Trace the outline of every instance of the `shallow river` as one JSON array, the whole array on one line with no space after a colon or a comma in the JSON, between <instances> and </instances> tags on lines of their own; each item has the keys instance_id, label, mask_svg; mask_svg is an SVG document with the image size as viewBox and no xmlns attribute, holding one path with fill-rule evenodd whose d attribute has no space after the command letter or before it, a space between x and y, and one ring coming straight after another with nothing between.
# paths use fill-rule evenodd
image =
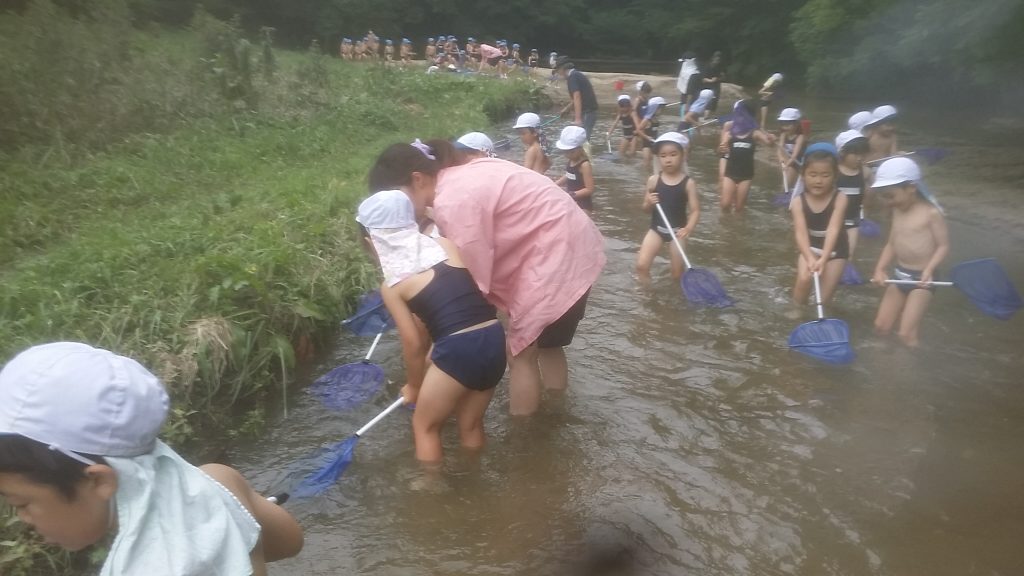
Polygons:
<instances>
[{"instance_id":1,"label":"shallow river","mask_svg":"<svg viewBox=\"0 0 1024 576\"><path fill-rule=\"evenodd\" d=\"M503 382L488 414L489 446L478 461L459 455L453 430L447 435L448 459L442 483L424 483L414 458L408 412L391 415L359 443L356 460L336 487L318 499L288 503L307 530L307 548L298 558L272 566L271 574L480 575L598 574L589 564L622 564L620 573L642 575L1007 575L1024 573L1024 384L1022 354L1024 314L1004 323L985 317L952 288L937 293L922 328L922 349L910 350L871 332L880 292L870 287L842 287L827 314L848 320L859 359L846 368L822 365L786 350L786 335L814 312L808 307L800 319L786 316L796 254L786 212L770 204L780 179L777 169L759 163L747 214L720 218L716 207L714 135L698 138L690 164L705 210L687 253L695 263L714 270L738 305L723 311L690 307L669 275L665 251L656 263L653 287L641 290L632 275L634 257L650 218L639 210L643 178L638 162L596 159L598 224L606 238L607 269L593 291L587 316L570 351L571 387L565 398L549 398L541 414L523 422L507 416L507 387ZM403 381L399 344L392 332L375 355L393 382L379 398L348 413L333 413L299 391L287 416L277 421L257 444L239 447L232 457L259 489L285 488L286 477L314 447L345 437L395 398ZM947 197L953 249L947 265L974 257L997 256L1020 287L1024 282L1018 207L997 227L971 209L1012 199L994 184L980 191L935 185ZM369 341L341 335L333 352L312 370L314 376L364 355ZM947 139L941 144L955 149L944 177L941 166L925 173L977 184L955 152L984 156L979 147ZM838 127L853 107L830 102L816 105L815 130ZM863 240L855 263L864 276L871 272L883 242ZM926 132L908 132L907 145L935 145ZM986 145L999 146L999 135L987 135Z\"/></svg>"}]
</instances>

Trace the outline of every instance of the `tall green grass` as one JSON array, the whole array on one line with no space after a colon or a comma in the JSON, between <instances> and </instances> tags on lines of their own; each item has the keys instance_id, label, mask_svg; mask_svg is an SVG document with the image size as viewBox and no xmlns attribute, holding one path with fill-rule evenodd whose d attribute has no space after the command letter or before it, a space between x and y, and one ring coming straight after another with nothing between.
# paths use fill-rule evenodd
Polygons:
<instances>
[{"instance_id":1,"label":"tall green grass","mask_svg":"<svg viewBox=\"0 0 1024 576\"><path fill-rule=\"evenodd\" d=\"M0 15L0 101L9 112L0 117L0 222L0 361L31 345L60 339L81 340L134 357L158 372L172 393L174 412L165 434L178 445L230 427L239 407L258 410L268 393L280 394L300 354L333 330L375 278L355 239L352 206L367 193L364 177L375 154L388 143L476 130L536 105L541 92L528 82L503 82L344 63L319 53L273 53L266 41L272 32L264 29L261 44L248 44L237 27L200 14L191 31L135 31L120 15L120 1L98 0L103 9L71 17L44 0L33 3L23 15ZM0 574L65 573L71 565L61 556L40 556L14 525L0 524ZM77 69L82 59L93 64L93 76ZM57 47L41 44L64 33Z\"/></svg>"}]
</instances>

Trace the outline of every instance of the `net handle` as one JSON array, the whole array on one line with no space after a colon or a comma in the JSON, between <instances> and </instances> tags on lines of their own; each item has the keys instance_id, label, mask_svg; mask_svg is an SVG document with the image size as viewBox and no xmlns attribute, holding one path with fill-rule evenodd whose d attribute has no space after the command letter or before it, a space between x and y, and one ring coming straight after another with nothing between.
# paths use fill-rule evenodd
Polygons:
<instances>
[{"instance_id":1,"label":"net handle","mask_svg":"<svg viewBox=\"0 0 1024 576\"><path fill-rule=\"evenodd\" d=\"M360 437L376 424L396 409L403 405L405 401L404 397L400 397L376 416L360 429L356 431L355 436Z\"/></svg>"},{"instance_id":2,"label":"net handle","mask_svg":"<svg viewBox=\"0 0 1024 576\"><path fill-rule=\"evenodd\" d=\"M884 283L895 285L915 285L913 286L921 285L921 282L914 280L904 280L888 279ZM948 281L933 281L925 284L925 286L934 286L945 287L954 286L954 282Z\"/></svg>"},{"instance_id":3,"label":"net handle","mask_svg":"<svg viewBox=\"0 0 1024 576\"><path fill-rule=\"evenodd\" d=\"M368 362L380 341L384 332L386 329L387 325L385 324L375 337L373 342L366 355L364 358L364 362Z\"/></svg>"},{"instance_id":4,"label":"net handle","mask_svg":"<svg viewBox=\"0 0 1024 576\"><path fill-rule=\"evenodd\" d=\"M820 278L820 273L816 271L813 274L813 278L816 300L817 311L818 319L820 320L824 319L823 305L822 302L819 276Z\"/></svg>"},{"instance_id":5,"label":"net handle","mask_svg":"<svg viewBox=\"0 0 1024 576\"><path fill-rule=\"evenodd\" d=\"M669 232L669 234L681 256L683 259L687 269L691 269L692 266L686 255L681 243L676 235L674 230L670 224L665 213L659 203L655 203L655 206L665 227Z\"/></svg>"}]
</instances>

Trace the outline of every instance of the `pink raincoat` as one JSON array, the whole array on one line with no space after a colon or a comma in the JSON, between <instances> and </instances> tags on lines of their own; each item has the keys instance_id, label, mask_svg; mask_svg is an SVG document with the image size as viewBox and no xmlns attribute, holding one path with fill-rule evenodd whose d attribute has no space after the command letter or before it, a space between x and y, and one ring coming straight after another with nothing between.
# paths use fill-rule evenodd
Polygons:
<instances>
[{"instance_id":1,"label":"pink raincoat","mask_svg":"<svg viewBox=\"0 0 1024 576\"><path fill-rule=\"evenodd\" d=\"M484 158L440 171L434 204L434 218L441 232L459 248L463 260L483 293L491 303L509 314L510 322L507 336L512 354L516 355L535 341L546 327L562 316L594 284L606 262L603 237L593 222L566 192L553 184L549 178L513 163L498 159Z\"/></svg>"}]
</instances>

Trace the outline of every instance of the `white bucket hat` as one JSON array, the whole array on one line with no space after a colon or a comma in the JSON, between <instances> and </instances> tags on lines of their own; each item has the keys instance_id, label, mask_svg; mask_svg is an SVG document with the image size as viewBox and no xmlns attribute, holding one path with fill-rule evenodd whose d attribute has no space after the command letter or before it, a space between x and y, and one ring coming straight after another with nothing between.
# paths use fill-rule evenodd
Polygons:
<instances>
[{"instance_id":1,"label":"white bucket hat","mask_svg":"<svg viewBox=\"0 0 1024 576\"><path fill-rule=\"evenodd\" d=\"M868 111L859 111L851 116L848 121L848 125L849 129L861 131L872 122L872 113Z\"/></svg>"},{"instance_id":2,"label":"white bucket hat","mask_svg":"<svg viewBox=\"0 0 1024 576\"><path fill-rule=\"evenodd\" d=\"M370 239L376 252L387 286L392 286L409 277L429 269L438 263L449 259L446 251L433 239L421 233L415 219L412 202L405 193L399 190L386 190L374 194L359 205L356 220L368 229Z\"/></svg>"},{"instance_id":3,"label":"white bucket hat","mask_svg":"<svg viewBox=\"0 0 1024 576\"><path fill-rule=\"evenodd\" d=\"M618 103L627 102L627 103L631 102L631 97L625 94L622 94L617 97L617 101Z\"/></svg>"},{"instance_id":4,"label":"white bucket hat","mask_svg":"<svg viewBox=\"0 0 1024 576\"><path fill-rule=\"evenodd\" d=\"M466 150L473 150L483 152L488 154L492 153L494 149L494 145L491 139L481 132L470 132L457 139L454 147Z\"/></svg>"},{"instance_id":5,"label":"white bucket hat","mask_svg":"<svg viewBox=\"0 0 1024 576\"><path fill-rule=\"evenodd\" d=\"M58 342L33 347L20 353L0 371L0 434L16 434L34 440L87 465L96 464L79 454L132 458L148 453L154 449L159 431L168 413L169 400L165 389L154 375L136 361L105 350L74 342Z\"/></svg>"},{"instance_id":6,"label":"white bucket hat","mask_svg":"<svg viewBox=\"0 0 1024 576\"><path fill-rule=\"evenodd\" d=\"M851 142L858 139L862 139L866 140L866 137L858 130L851 129L851 130L844 131L837 135L835 142L836 149L842 153L843 148Z\"/></svg>"},{"instance_id":7,"label":"white bucket hat","mask_svg":"<svg viewBox=\"0 0 1024 576\"><path fill-rule=\"evenodd\" d=\"M376 193L360 203L357 210L356 221L368 229L396 229L417 225L415 217L413 204L407 195L400 190L388 190Z\"/></svg>"},{"instance_id":8,"label":"white bucket hat","mask_svg":"<svg viewBox=\"0 0 1024 576\"><path fill-rule=\"evenodd\" d=\"M578 148L584 145L587 140L587 134L584 128L577 126L567 126L562 131L556 145L558 149L566 151Z\"/></svg>"},{"instance_id":9,"label":"white bucket hat","mask_svg":"<svg viewBox=\"0 0 1024 576\"><path fill-rule=\"evenodd\" d=\"M787 122L799 121L802 117L800 110L796 108L784 108L780 113L778 117L778 121Z\"/></svg>"},{"instance_id":10,"label":"white bucket hat","mask_svg":"<svg viewBox=\"0 0 1024 576\"><path fill-rule=\"evenodd\" d=\"M921 179L921 171L917 164L909 158L902 157L887 160L880 165L876 172L872 188L879 188L896 185L908 182L918 183Z\"/></svg>"},{"instance_id":11,"label":"white bucket hat","mask_svg":"<svg viewBox=\"0 0 1024 576\"><path fill-rule=\"evenodd\" d=\"M536 128L540 126L541 122L541 118L536 113L528 112L519 116L513 128L515 129L526 128Z\"/></svg>"},{"instance_id":12,"label":"white bucket hat","mask_svg":"<svg viewBox=\"0 0 1024 576\"><path fill-rule=\"evenodd\" d=\"M673 131L670 131L658 136L655 141L655 150L658 150L660 144L666 142L674 143L684 149L688 147L689 143L689 139L681 133Z\"/></svg>"},{"instance_id":13,"label":"white bucket hat","mask_svg":"<svg viewBox=\"0 0 1024 576\"><path fill-rule=\"evenodd\" d=\"M897 109L890 105L881 105L873 110L871 114L872 116L871 121L866 125L872 126L893 118L897 115Z\"/></svg>"}]
</instances>

